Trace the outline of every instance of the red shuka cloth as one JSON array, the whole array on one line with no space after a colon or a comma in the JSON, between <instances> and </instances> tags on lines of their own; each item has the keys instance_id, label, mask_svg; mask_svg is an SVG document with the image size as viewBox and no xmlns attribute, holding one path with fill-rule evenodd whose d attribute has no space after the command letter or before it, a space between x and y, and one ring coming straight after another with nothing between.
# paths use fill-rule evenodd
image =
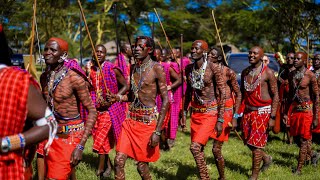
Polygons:
<instances>
[{"instance_id":1,"label":"red shuka cloth","mask_svg":"<svg viewBox=\"0 0 320 180\"><path fill-rule=\"evenodd\" d=\"M231 123L233 118L233 107L234 101L233 103L233 98L228 98L230 99L226 100L225 105L224 119L223 128L222 134L218 137L216 137L217 135L216 131L214 129L214 132L210 137L218 141L228 141L228 139L230 132L231 129L230 128L228 125L228 123ZM213 119L215 120L215 124L217 123L217 119ZM226 110L227 109L229 110Z\"/></svg>"},{"instance_id":2,"label":"red shuka cloth","mask_svg":"<svg viewBox=\"0 0 320 180\"><path fill-rule=\"evenodd\" d=\"M267 106L271 105L272 101L272 99L267 100L263 100L261 97L261 81L254 91L245 91L244 94L244 98L242 104L244 110L243 121L242 119L242 124L244 139L244 143L255 147L262 148L266 145L267 140L268 136L267 130L268 124L270 118L270 114L266 113L258 114L258 111L252 111L246 110L245 106L247 105L253 107L260 107ZM263 73L267 67L268 66L264 66L260 75L261 77Z\"/></svg>"},{"instance_id":3,"label":"red shuka cloth","mask_svg":"<svg viewBox=\"0 0 320 180\"><path fill-rule=\"evenodd\" d=\"M33 85L34 81L30 74L24 71L11 67L7 67L0 70L0 134L0 138L20 133L22 133L26 122L27 112L27 104L28 90L31 82ZM0 152L0 179L4 179L9 180L14 179L24 179L24 175L25 169L23 166L23 161L24 155L21 150L17 150L2 154Z\"/></svg>"},{"instance_id":4,"label":"red shuka cloth","mask_svg":"<svg viewBox=\"0 0 320 180\"><path fill-rule=\"evenodd\" d=\"M98 153L99 154L108 154L113 147L114 147L114 143L113 134L111 130L112 124L112 122L109 114L107 111L103 112L99 112L98 110L97 120L94 127L93 136L94 143L93 144L93 151Z\"/></svg>"},{"instance_id":5,"label":"red shuka cloth","mask_svg":"<svg viewBox=\"0 0 320 180\"><path fill-rule=\"evenodd\" d=\"M150 138L156 128L156 124L157 122L158 121L154 120L148 124L144 124L143 122L139 122L128 118L122 123L122 130L119 139L117 143L116 151L119 152L123 153L127 155L137 161L144 162L154 162L158 160L160 156L159 147L159 145L153 148L149 145Z\"/></svg>"},{"instance_id":6,"label":"red shuka cloth","mask_svg":"<svg viewBox=\"0 0 320 180\"><path fill-rule=\"evenodd\" d=\"M71 174L72 167L71 166L70 161L72 153L76 147L80 142L84 132L84 130L79 130L81 131L72 132L68 134L57 134L59 138L55 138L52 143L50 147L50 152L49 150L48 156L45 157L45 161L47 168L47 173L46 178L55 179L68 179ZM74 124L78 124L82 122L82 120L76 120L78 121L73 121L70 123L67 124L69 125Z\"/></svg>"},{"instance_id":7,"label":"red shuka cloth","mask_svg":"<svg viewBox=\"0 0 320 180\"><path fill-rule=\"evenodd\" d=\"M300 136L305 139L308 140L312 139L311 124L312 126L313 116L313 109L311 109L304 111L296 111L295 108L298 104L295 102L293 102L290 106L288 113L288 121L290 125L290 135L293 136ZM312 102L308 102L308 104L312 104Z\"/></svg>"},{"instance_id":8,"label":"red shuka cloth","mask_svg":"<svg viewBox=\"0 0 320 180\"><path fill-rule=\"evenodd\" d=\"M191 140L192 142L196 142L205 146L210 136L213 134L215 125L217 120L217 113L218 113L217 109L215 109L208 112L203 113L197 112L193 112L191 116ZM196 105L195 103L192 103L191 106L197 108L201 108L205 106ZM215 102L213 102L212 105L212 106L217 103Z\"/></svg>"}]
</instances>

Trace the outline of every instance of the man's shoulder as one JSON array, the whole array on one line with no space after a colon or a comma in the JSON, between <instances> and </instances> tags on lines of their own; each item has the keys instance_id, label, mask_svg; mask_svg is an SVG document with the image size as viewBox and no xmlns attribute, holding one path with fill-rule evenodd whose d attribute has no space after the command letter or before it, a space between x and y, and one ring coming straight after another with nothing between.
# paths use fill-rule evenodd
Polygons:
<instances>
[{"instance_id":1,"label":"man's shoulder","mask_svg":"<svg viewBox=\"0 0 320 180\"><path fill-rule=\"evenodd\" d=\"M250 70L250 66L246 67L241 73L241 75L245 75L248 74L249 70Z\"/></svg>"}]
</instances>

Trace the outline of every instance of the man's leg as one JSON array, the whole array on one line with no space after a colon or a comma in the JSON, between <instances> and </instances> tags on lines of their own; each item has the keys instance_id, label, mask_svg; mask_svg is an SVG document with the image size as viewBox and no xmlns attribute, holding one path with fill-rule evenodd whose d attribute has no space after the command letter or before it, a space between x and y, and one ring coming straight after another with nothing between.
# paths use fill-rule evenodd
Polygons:
<instances>
[{"instance_id":1,"label":"man's leg","mask_svg":"<svg viewBox=\"0 0 320 180\"><path fill-rule=\"evenodd\" d=\"M115 179L118 180L124 180L125 178L125 170L124 172L125 163L127 159L127 155L123 153L119 152L117 152L115 159Z\"/></svg>"},{"instance_id":2,"label":"man's leg","mask_svg":"<svg viewBox=\"0 0 320 180\"><path fill-rule=\"evenodd\" d=\"M198 168L201 180L203 180L210 179L208 171L206 165L203 149L203 146L201 144L194 142L193 141L190 147L190 150L192 153L197 165L197 169Z\"/></svg>"},{"instance_id":3,"label":"man's leg","mask_svg":"<svg viewBox=\"0 0 320 180\"><path fill-rule=\"evenodd\" d=\"M217 167L219 174L219 180L223 180L225 179L224 172L225 162L224 164L224 159L221 152L222 148L223 142L222 142L215 140L214 139L212 151L215 159L215 163Z\"/></svg>"},{"instance_id":4,"label":"man's leg","mask_svg":"<svg viewBox=\"0 0 320 180\"><path fill-rule=\"evenodd\" d=\"M151 180L152 178L150 174L149 167L147 162L138 162L137 165L137 169L140 175L143 180Z\"/></svg>"},{"instance_id":5,"label":"man's leg","mask_svg":"<svg viewBox=\"0 0 320 180\"><path fill-rule=\"evenodd\" d=\"M99 154L99 158L98 167L96 174L97 176L101 176L104 171L105 161L106 157L105 154Z\"/></svg>"},{"instance_id":6,"label":"man's leg","mask_svg":"<svg viewBox=\"0 0 320 180\"><path fill-rule=\"evenodd\" d=\"M272 163L272 156L271 156L266 153L261 149L260 150L260 151L262 155L263 165L260 170L262 172L266 171L270 166Z\"/></svg>"},{"instance_id":7,"label":"man's leg","mask_svg":"<svg viewBox=\"0 0 320 180\"><path fill-rule=\"evenodd\" d=\"M302 174L301 173L301 170L303 165L305 161L307 156L308 146L308 141L302 138L300 138L300 144L299 142L300 146L299 155L297 168L295 172L294 173L298 175Z\"/></svg>"},{"instance_id":8,"label":"man's leg","mask_svg":"<svg viewBox=\"0 0 320 180\"><path fill-rule=\"evenodd\" d=\"M105 162L107 166L107 167L103 174L104 177L109 177L111 174L111 172L113 168L111 161L111 160L108 154L106 154L106 157Z\"/></svg>"},{"instance_id":9,"label":"man's leg","mask_svg":"<svg viewBox=\"0 0 320 180\"><path fill-rule=\"evenodd\" d=\"M40 180L44 180L46 175L46 170L44 161L44 157L41 155L37 153L37 165L38 179Z\"/></svg>"},{"instance_id":10,"label":"man's leg","mask_svg":"<svg viewBox=\"0 0 320 180\"><path fill-rule=\"evenodd\" d=\"M250 180L256 180L258 177L260 169L260 165L262 160L263 153L262 153L261 149L251 146L249 146L249 147L252 152L252 174Z\"/></svg>"}]
</instances>

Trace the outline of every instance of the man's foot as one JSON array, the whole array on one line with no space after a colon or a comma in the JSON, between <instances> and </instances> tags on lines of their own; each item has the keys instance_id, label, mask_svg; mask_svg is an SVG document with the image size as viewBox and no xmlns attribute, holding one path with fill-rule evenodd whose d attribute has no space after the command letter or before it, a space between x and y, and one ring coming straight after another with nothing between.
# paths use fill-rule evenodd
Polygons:
<instances>
[{"instance_id":1,"label":"man's foot","mask_svg":"<svg viewBox=\"0 0 320 180\"><path fill-rule=\"evenodd\" d=\"M171 139L167 139L167 143L169 150L174 146L175 142L175 140Z\"/></svg>"},{"instance_id":2,"label":"man's foot","mask_svg":"<svg viewBox=\"0 0 320 180\"><path fill-rule=\"evenodd\" d=\"M112 168L108 168L104 171L103 176L104 177L110 177L111 176Z\"/></svg>"},{"instance_id":3,"label":"man's foot","mask_svg":"<svg viewBox=\"0 0 320 180\"><path fill-rule=\"evenodd\" d=\"M264 162L262 167L260 169L261 172L263 172L267 170L270 166L272 163L272 156L268 155L268 160Z\"/></svg>"},{"instance_id":4,"label":"man's foot","mask_svg":"<svg viewBox=\"0 0 320 180\"><path fill-rule=\"evenodd\" d=\"M316 152L314 152L311 158L311 161L313 166L317 166L318 161L320 157L320 154Z\"/></svg>"},{"instance_id":5,"label":"man's foot","mask_svg":"<svg viewBox=\"0 0 320 180\"><path fill-rule=\"evenodd\" d=\"M250 176L248 180L257 180L257 178L251 176L251 178Z\"/></svg>"},{"instance_id":6,"label":"man's foot","mask_svg":"<svg viewBox=\"0 0 320 180\"><path fill-rule=\"evenodd\" d=\"M300 170L296 170L292 172L294 173L292 174L299 176L301 175L301 171Z\"/></svg>"},{"instance_id":7,"label":"man's foot","mask_svg":"<svg viewBox=\"0 0 320 180\"><path fill-rule=\"evenodd\" d=\"M96 176L98 176L99 177L100 175L101 177L104 171L103 170L99 170L99 168L96 172Z\"/></svg>"}]
</instances>

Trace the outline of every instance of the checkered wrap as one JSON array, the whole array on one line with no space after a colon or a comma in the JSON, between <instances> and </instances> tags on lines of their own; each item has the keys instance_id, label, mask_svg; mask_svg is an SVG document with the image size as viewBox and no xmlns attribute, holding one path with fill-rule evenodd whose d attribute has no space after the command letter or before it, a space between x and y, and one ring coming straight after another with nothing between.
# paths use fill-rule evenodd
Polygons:
<instances>
[{"instance_id":1,"label":"checkered wrap","mask_svg":"<svg viewBox=\"0 0 320 180\"><path fill-rule=\"evenodd\" d=\"M121 131L121 127L122 123L125 119L125 111L124 106L121 106L120 102L115 102L117 103L112 104L108 109L112 123L113 135L114 133L114 139L117 140L119 136ZM113 93L115 94L119 91L118 90L116 75L113 69L118 67L107 61L105 61L102 65L102 70L106 83L107 88ZM105 99L106 95L106 91L103 80L101 78L101 82L100 82L102 91L102 95ZM92 90L91 95L92 99L96 107L97 107L96 96L95 92L93 91ZM119 68L120 72L122 71Z\"/></svg>"},{"instance_id":2,"label":"checkered wrap","mask_svg":"<svg viewBox=\"0 0 320 180\"><path fill-rule=\"evenodd\" d=\"M176 137L177 132L179 123L179 115L181 98L181 86L179 86L179 87L173 90L172 91L172 96L173 100L171 104L171 115L169 123L169 128L167 132L167 138L171 139L175 139ZM175 62L172 62L171 61L170 66L177 74L181 74L180 73L179 65Z\"/></svg>"},{"instance_id":3,"label":"checkered wrap","mask_svg":"<svg viewBox=\"0 0 320 180\"><path fill-rule=\"evenodd\" d=\"M123 75L127 81L128 83L130 71L130 67L128 66L127 65L127 61L126 63L125 57L123 53L120 53L117 58L115 62L115 66L119 67L119 68L123 73Z\"/></svg>"},{"instance_id":4,"label":"checkered wrap","mask_svg":"<svg viewBox=\"0 0 320 180\"><path fill-rule=\"evenodd\" d=\"M8 67L0 70L0 110L0 138L11 135L17 134L22 132L24 127L27 114L27 101L29 85L31 84L32 80L31 75L26 72L12 68ZM0 179L12 180L19 179L24 179L23 157L22 150L1 154L0 155Z\"/></svg>"}]
</instances>

